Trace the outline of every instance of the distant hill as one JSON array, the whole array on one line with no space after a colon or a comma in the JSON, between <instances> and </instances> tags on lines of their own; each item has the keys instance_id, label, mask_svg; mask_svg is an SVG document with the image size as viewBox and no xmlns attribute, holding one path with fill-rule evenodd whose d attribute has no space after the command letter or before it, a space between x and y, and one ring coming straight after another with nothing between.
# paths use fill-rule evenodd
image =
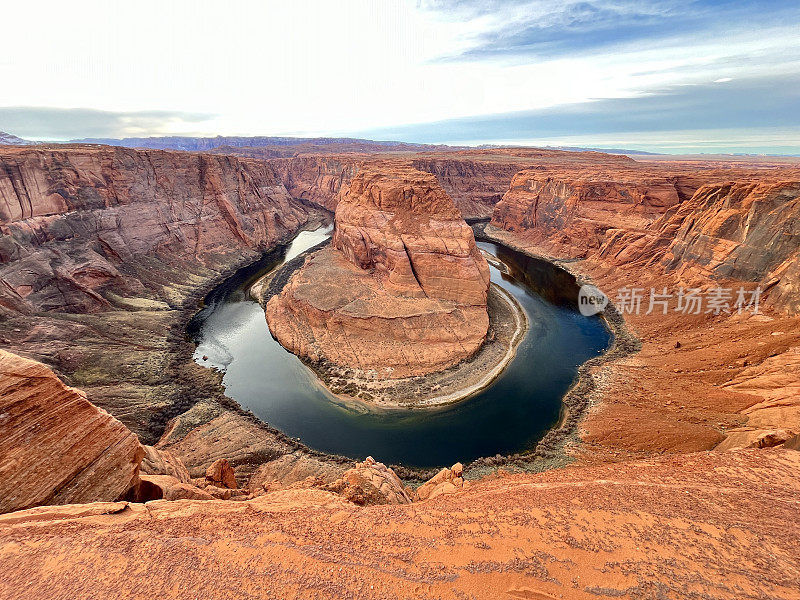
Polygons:
<instances>
[{"instance_id":1,"label":"distant hill","mask_svg":"<svg viewBox=\"0 0 800 600\"><path fill-rule=\"evenodd\" d=\"M440 145L416 144L391 141L375 141L352 138L306 138L261 136L249 137L228 136L202 137L167 136L161 137L127 138L118 139L108 138L88 138L70 141L73 143L86 143L101 144L133 148L166 149L189 151L208 151L220 148L249 148L305 146L306 148L345 147L350 151L374 152L379 151L421 151L446 149L450 146Z\"/></svg>"},{"instance_id":2,"label":"distant hill","mask_svg":"<svg viewBox=\"0 0 800 600\"><path fill-rule=\"evenodd\" d=\"M0 132L0 145L32 145L36 143L28 140L25 140L14 135L1 131Z\"/></svg>"},{"instance_id":3,"label":"distant hill","mask_svg":"<svg viewBox=\"0 0 800 600\"><path fill-rule=\"evenodd\" d=\"M556 146L552 146L552 148L567 151L577 151L581 152L586 151L593 151L614 154L634 155L657 156L661 154L659 153L639 150L635 150L620 148L610 148L588 147Z\"/></svg>"},{"instance_id":4,"label":"distant hill","mask_svg":"<svg viewBox=\"0 0 800 600\"><path fill-rule=\"evenodd\" d=\"M634 155L661 156L660 153L620 148L580 147L582 146L535 146L547 149L575 152L582 152L591 151L611 154ZM477 148L504 148L509 147L508 145L483 144Z\"/></svg>"}]
</instances>

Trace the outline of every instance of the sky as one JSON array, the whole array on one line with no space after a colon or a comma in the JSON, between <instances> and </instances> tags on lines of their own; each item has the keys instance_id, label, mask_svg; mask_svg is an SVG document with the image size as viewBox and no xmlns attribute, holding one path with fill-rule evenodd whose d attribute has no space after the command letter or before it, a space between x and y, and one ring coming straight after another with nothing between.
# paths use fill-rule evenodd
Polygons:
<instances>
[{"instance_id":1,"label":"sky","mask_svg":"<svg viewBox=\"0 0 800 600\"><path fill-rule=\"evenodd\" d=\"M800 2L715 0L336 0L218 0L56 1L16 2L0 0L3 20L0 49L0 130L35 140L172 135L259 135L348 136L455 144L513 144L618 147L665 152L743 152L800 154Z\"/></svg>"}]
</instances>

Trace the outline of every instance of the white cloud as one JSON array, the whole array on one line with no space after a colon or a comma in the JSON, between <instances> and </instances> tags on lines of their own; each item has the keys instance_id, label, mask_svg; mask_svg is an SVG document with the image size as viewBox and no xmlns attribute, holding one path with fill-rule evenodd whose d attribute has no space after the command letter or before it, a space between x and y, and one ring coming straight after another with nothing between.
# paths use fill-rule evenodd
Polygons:
<instances>
[{"instance_id":1,"label":"white cloud","mask_svg":"<svg viewBox=\"0 0 800 600\"><path fill-rule=\"evenodd\" d=\"M583 51L540 59L521 56L478 57L444 62L440 58L470 51L485 37L519 30L533 19L556 23L566 15L550 2L494 3L492 9L454 18L403 0L291 1L140 0L136 2L44 0L36 3L13 3L4 7L4 30L0 40L0 106L79 107L117 112L164 111L218 115L206 121L166 119L153 134L336 134L376 127L530 109L604 98L634 97L665 86L727 80L767 69L772 73L800 72L800 45L794 24L755 30L720 22L723 33L709 31L697 39L677 34L655 46L640 40L590 52ZM652 5L606 2L613 10L651 10Z\"/></svg>"}]
</instances>

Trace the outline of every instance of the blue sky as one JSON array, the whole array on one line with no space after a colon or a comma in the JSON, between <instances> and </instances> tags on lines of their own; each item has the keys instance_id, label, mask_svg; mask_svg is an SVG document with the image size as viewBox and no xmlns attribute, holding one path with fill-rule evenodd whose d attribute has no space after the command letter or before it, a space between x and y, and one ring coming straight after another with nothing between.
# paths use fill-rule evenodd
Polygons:
<instances>
[{"instance_id":1,"label":"blue sky","mask_svg":"<svg viewBox=\"0 0 800 600\"><path fill-rule=\"evenodd\" d=\"M493 143L619 147L669 152L727 152L800 153L800 2L551 0L346 0L334 3L321 0L272 1L142 0L136 3L90 0L15 4L4 8L4 35L0 37L0 130L35 139L161 135L352 135L420 142Z\"/></svg>"}]
</instances>

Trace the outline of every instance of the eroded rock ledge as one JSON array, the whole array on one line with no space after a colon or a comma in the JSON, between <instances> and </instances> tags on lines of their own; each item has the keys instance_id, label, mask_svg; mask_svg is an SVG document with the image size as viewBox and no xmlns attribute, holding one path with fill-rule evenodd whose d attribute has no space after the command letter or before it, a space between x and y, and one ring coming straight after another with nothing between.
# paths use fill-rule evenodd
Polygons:
<instances>
[{"instance_id":1,"label":"eroded rock ledge","mask_svg":"<svg viewBox=\"0 0 800 600\"><path fill-rule=\"evenodd\" d=\"M313 363L325 362L354 369L366 380L388 380L424 375L451 367L472 356L482 345L490 326L487 306L489 268L477 247L471 230L432 175L404 167L395 167L380 172L360 171L338 205L332 245L311 255L290 279L281 293L267 302L266 313L271 332L284 347Z\"/></svg>"}]
</instances>

